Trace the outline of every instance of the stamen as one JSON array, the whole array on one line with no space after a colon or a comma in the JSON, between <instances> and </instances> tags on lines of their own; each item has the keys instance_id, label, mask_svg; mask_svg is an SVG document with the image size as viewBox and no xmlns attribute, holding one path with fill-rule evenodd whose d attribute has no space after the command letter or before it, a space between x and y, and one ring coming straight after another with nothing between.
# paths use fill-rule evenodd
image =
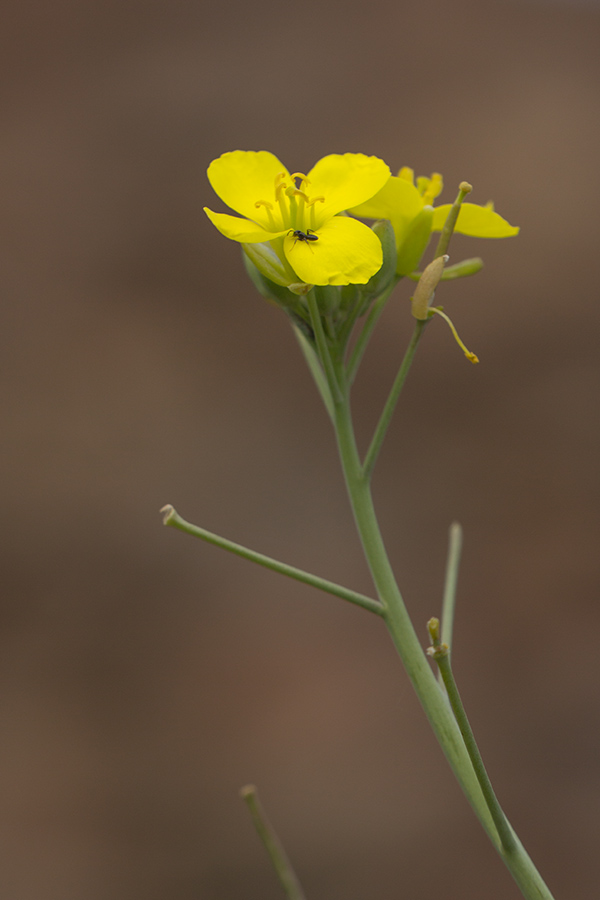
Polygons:
<instances>
[{"instance_id":1,"label":"stamen","mask_svg":"<svg viewBox=\"0 0 600 900\"><path fill-rule=\"evenodd\" d=\"M289 177L293 180L297 179L297 178L302 180L305 184L310 184L309 180L305 174L298 172L293 174Z\"/></svg>"},{"instance_id":2,"label":"stamen","mask_svg":"<svg viewBox=\"0 0 600 900\"><path fill-rule=\"evenodd\" d=\"M441 316L446 321L449 326L456 341L463 351L467 359L474 364L478 364L479 360L475 353L474 353L467 348L460 338L455 327L450 319L443 311L441 307L430 307L430 315L435 313Z\"/></svg>"},{"instance_id":3,"label":"stamen","mask_svg":"<svg viewBox=\"0 0 600 900\"><path fill-rule=\"evenodd\" d=\"M304 215L306 203L309 198L303 191L296 189L289 192L290 199L294 198L298 198L298 202L295 220L295 224L300 228L304 228Z\"/></svg>"},{"instance_id":4,"label":"stamen","mask_svg":"<svg viewBox=\"0 0 600 900\"><path fill-rule=\"evenodd\" d=\"M297 213L298 205L295 198L296 193L300 193L301 196L305 196L292 187L288 187L285 192L285 195L288 199L289 205L288 216L288 220L292 227L297 228L298 226L298 215Z\"/></svg>"},{"instance_id":5,"label":"stamen","mask_svg":"<svg viewBox=\"0 0 600 900\"><path fill-rule=\"evenodd\" d=\"M441 192L443 188L443 180L441 174L437 173L432 173L429 183L423 194L423 200L426 205L431 205L435 199Z\"/></svg>"},{"instance_id":6,"label":"stamen","mask_svg":"<svg viewBox=\"0 0 600 900\"><path fill-rule=\"evenodd\" d=\"M414 185L414 170L409 167L405 166L400 169L397 176L399 178L408 181Z\"/></svg>"},{"instance_id":7,"label":"stamen","mask_svg":"<svg viewBox=\"0 0 600 900\"><path fill-rule=\"evenodd\" d=\"M419 192L423 197L425 192L428 188L430 183L430 179L425 176L418 176L416 185Z\"/></svg>"},{"instance_id":8,"label":"stamen","mask_svg":"<svg viewBox=\"0 0 600 900\"><path fill-rule=\"evenodd\" d=\"M316 202L325 202L325 197L323 196L318 196L309 200L307 196L307 206L309 207L313 206Z\"/></svg>"},{"instance_id":9,"label":"stamen","mask_svg":"<svg viewBox=\"0 0 600 900\"><path fill-rule=\"evenodd\" d=\"M279 229L275 220L272 212L273 208L273 204L268 201L263 200L259 200L255 202L255 208L260 209L258 208L264 207L267 213L268 220L269 226L273 232L279 230Z\"/></svg>"}]
</instances>

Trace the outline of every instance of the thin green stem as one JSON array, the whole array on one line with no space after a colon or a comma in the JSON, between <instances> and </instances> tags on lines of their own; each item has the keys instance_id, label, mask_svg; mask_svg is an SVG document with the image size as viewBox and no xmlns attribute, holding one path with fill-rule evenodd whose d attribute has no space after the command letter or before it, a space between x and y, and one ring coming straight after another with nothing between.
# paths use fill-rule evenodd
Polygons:
<instances>
[{"instance_id":1,"label":"thin green stem","mask_svg":"<svg viewBox=\"0 0 600 900\"><path fill-rule=\"evenodd\" d=\"M298 327L294 326L293 330L322 399L329 416L333 421L333 402L329 385L316 352L312 345Z\"/></svg>"},{"instance_id":2,"label":"thin green stem","mask_svg":"<svg viewBox=\"0 0 600 900\"><path fill-rule=\"evenodd\" d=\"M413 360L419 342L423 332L426 321L416 319L415 327L412 337L403 359L401 365L386 402L364 461L363 470L365 479L369 480L388 428L396 405Z\"/></svg>"},{"instance_id":3,"label":"thin green stem","mask_svg":"<svg viewBox=\"0 0 600 900\"><path fill-rule=\"evenodd\" d=\"M449 530L449 541L442 609L441 626L441 641L452 650L452 639L456 600L456 592L463 538L462 528L458 522L453 522Z\"/></svg>"},{"instance_id":4,"label":"thin green stem","mask_svg":"<svg viewBox=\"0 0 600 900\"><path fill-rule=\"evenodd\" d=\"M461 182L458 195L449 212L443 227L434 256L434 259L446 254L457 220L463 200L472 191L472 186L466 182Z\"/></svg>"},{"instance_id":5,"label":"thin green stem","mask_svg":"<svg viewBox=\"0 0 600 900\"><path fill-rule=\"evenodd\" d=\"M351 354L347 369L348 384L352 384L373 331L377 323L394 288L400 279L396 278L392 282L390 286L383 292L373 304L368 314L363 327Z\"/></svg>"},{"instance_id":6,"label":"thin green stem","mask_svg":"<svg viewBox=\"0 0 600 900\"><path fill-rule=\"evenodd\" d=\"M318 353L326 375L333 402L334 404L341 399L341 392L339 383L337 379L329 346L324 330L320 313L314 291L310 290L306 296L307 303L311 319L311 323L314 330Z\"/></svg>"},{"instance_id":7,"label":"thin green stem","mask_svg":"<svg viewBox=\"0 0 600 900\"><path fill-rule=\"evenodd\" d=\"M252 785L243 787L240 793L250 812L254 825L259 836L264 845L283 888L288 900L305 900L305 895L303 890L286 853L277 835L269 821L259 801L256 788Z\"/></svg>"},{"instance_id":8,"label":"thin green stem","mask_svg":"<svg viewBox=\"0 0 600 900\"><path fill-rule=\"evenodd\" d=\"M357 450L347 393L344 402L336 406L336 430L339 450L349 495L357 527L377 592L385 610L384 620L418 697L441 747L458 781L487 834L519 886L526 900L553 900L551 893L516 836L513 850L507 852L491 814L453 712L437 681L416 634L393 573L376 517L368 481L364 477Z\"/></svg>"},{"instance_id":9,"label":"thin green stem","mask_svg":"<svg viewBox=\"0 0 600 900\"><path fill-rule=\"evenodd\" d=\"M341 351L344 351L347 345L365 300L358 286L350 286L354 288L355 297L348 310L346 318L340 328L338 335L338 340Z\"/></svg>"},{"instance_id":10,"label":"thin green stem","mask_svg":"<svg viewBox=\"0 0 600 900\"><path fill-rule=\"evenodd\" d=\"M295 567L286 564L245 547L188 522L181 517L171 505L167 505L160 511L164 514L163 523L168 525L257 564L303 583L307 584L352 603L378 615L383 615L383 608L378 601Z\"/></svg>"},{"instance_id":11,"label":"thin green stem","mask_svg":"<svg viewBox=\"0 0 600 900\"><path fill-rule=\"evenodd\" d=\"M466 748L482 792L499 835L505 854L511 854L516 850L517 846L514 833L498 801L486 770L453 675L448 649L446 645L430 648L430 654L436 661L445 686L449 701L465 743Z\"/></svg>"}]
</instances>

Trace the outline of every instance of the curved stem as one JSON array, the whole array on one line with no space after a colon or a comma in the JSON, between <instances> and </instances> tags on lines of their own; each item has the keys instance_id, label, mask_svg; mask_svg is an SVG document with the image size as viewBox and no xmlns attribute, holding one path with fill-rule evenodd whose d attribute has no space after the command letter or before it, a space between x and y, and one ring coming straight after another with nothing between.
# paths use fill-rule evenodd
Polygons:
<instances>
[{"instance_id":1,"label":"curved stem","mask_svg":"<svg viewBox=\"0 0 600 900\"><path fill-rule=\"evenodd\" d=\"M413 626L394 576L379 527L368 483L363 474L357 449L351 418L347 389L343 401L335 406L337 440L348 492L357 527L378 595L385 609L384 620L410 679L441 747L463 791L497 851L511 872L526 900L553 900L552 895L518 839L514 835L514 845L509 851L505 848L491 816L456 720L426 658Z\"/></svg>"}]
</instances>

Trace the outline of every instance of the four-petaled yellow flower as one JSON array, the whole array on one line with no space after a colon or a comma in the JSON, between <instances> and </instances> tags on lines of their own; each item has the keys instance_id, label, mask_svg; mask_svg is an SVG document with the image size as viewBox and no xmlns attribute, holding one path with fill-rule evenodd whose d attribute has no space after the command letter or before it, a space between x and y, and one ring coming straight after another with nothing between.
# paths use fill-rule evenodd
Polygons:
<instances>
[{"instance_id":1,"label":"four-petaled yellow flower","mask_svg":"<svg viewBox=\"0 0 600 900\"><path fill-rule=\"evenodd\" d=\"M226 237L244 244L270 243L287 275L289 284L302 282L311 285L328 285L365 284L382 266L382 250L380 240L369 227L343 213L351 207L359 206L379 192L390 178L390 168L380 159L360 154L329 155L320 160L307 174L290 173L274 155L266 151L232 151L224 154L209 165L208 178L214 190L225 203L245 218L205 210L211 221Z\"/></svg>"},{"instance_id":2,"label":"four-petaled yellow flower","mask_svg":"<svg viewBox=\"0 0 600 900\"><path fill-rule=\"evenodd\" d=\"M398 176L391 177L378 193L365 202L350 209L351 213L364 218L389 219L394 229L398 254L396 272L400 275L408 275L417 268L428 243L432 231L441 232L451 207L449 203L433 208L434 201L443 189L442 176L435 172L430 178L418 177L415 186L413 170L405 167L399 171ZM495 212L491 203L484 206L463 202L454 231L474 237L501 238L516 235L520 228L512 226Z\"/></svg>"}]
</instances>

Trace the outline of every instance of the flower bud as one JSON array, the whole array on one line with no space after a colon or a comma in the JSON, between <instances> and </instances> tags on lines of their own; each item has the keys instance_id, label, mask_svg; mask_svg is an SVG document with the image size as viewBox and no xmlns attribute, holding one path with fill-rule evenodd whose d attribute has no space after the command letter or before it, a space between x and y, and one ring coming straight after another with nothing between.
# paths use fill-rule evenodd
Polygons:
<instances>
[{"instance_id":1,"label":"flower bud","mask_svg":"<svg viewBox=\"0 0 600 900\"><path fill-rule=\"evenodd\" d=\"M261 274L271 282L285 287L294 282L298 282L298 278L289 267L284 264L281 259L274 250L270 243L243 243L242 246L244 252Z\"/></svg>"},{"instance_id":2,"label":"flower bud","mask_svg":"<svg viewBox=\"0 0 600 900\"><path fill-rule=\"evenodd\" d=\"M476 274L482 269L484 264L482 258L469 258L444 269L442 280L452 280Z\"/></svg>"}]
</instances>

